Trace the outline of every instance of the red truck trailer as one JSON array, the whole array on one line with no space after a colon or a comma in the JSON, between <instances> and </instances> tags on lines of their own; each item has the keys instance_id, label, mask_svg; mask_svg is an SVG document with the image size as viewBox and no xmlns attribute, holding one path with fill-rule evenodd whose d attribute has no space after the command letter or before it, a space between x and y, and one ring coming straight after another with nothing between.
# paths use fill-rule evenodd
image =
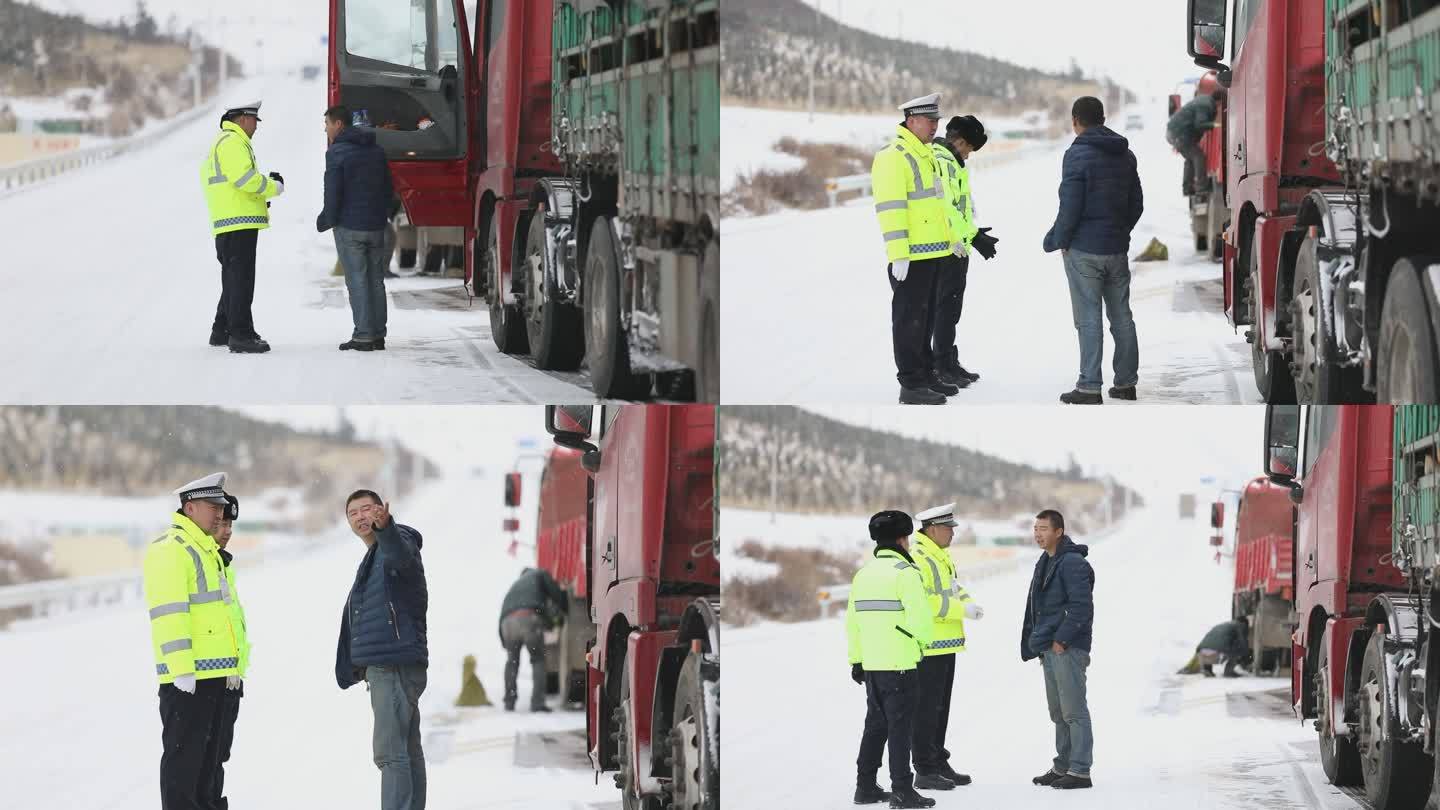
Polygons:
<instances>
[{"instance_id":1,"label":"red truck trailer","mask_svg":"<svg viewBox=\"0 0 1440 810\"><path fill-rule=\"evenodd\" d=\"M714 466L715 414L714 406L548 406L547 429L562 450L551 456L542 486L540 561L569 590L583 618L566 622L587 634L583 684L589 754L597 771L614 771L626 810L719 810L719 656L720 575L715 543L716 509Z\"/></svg>"},{"instance_id":2,"label":"red truck trailer","mask_svg":"<svg viewBox=\"0 0 1440 810\"><path fill-rule=\"evenodd\" d=\"M1292 537L1294 516L1288 488L1261 477L1250 481L1240 493L1235 526L1235 577L1232 601L1232 618L1246 618L1249 624L1254 668L1256 672L1273 672L1288 666L1293 625L1292 603L1294 599Z\"/></svg>"},{"instance_id":3,"label":"red truck trailer","mask_svg":"<svg viewBox=\"0 0 1440 810\"><path fill-rule=\"evenodd\" d=\"M1440 103L1440 4L1399 0L1250 0L1238 4L1228 26L1224 0L1188 0L1186 48L1198 65L1213 70L1230 95L1225 124L1224 177L1230 219L1224 247L1224 298L1227 317L1234 327L1248 326L1256 386L1269 402L1440 402L1440 228L1440 131L1432 112ZM1233 68L1220 62L1227 39Z\"/></svg>"},{"instance_id":4,"label":"red truck trailer","mask_svg":"<svg viewBox=\"0 0 1440 810\"><path fill-rule=\"evenodd\" d=\"M1367 799L1376 810L1418 810L1425 803L1432 784L1436 689L1426 676L1435 656L1422 596L1433 588L1433 576L1414 577L1407 522L1396 506L1432 477L1424 464L1410 470L1403 451L1397 456L1395 410L1387 406L1271 406L1267 412L1265 464L1271 480L1289 489L1296 507L1294 551L1296 629L1293 636L1292 698L1297 717L1316 720L1322 769L1336 786L1363 786ZM1437 431L1432 430L1424 445L1432 461ZM1415 517L1433 527L1433 516Z\"/></svg>"}]
</instances>

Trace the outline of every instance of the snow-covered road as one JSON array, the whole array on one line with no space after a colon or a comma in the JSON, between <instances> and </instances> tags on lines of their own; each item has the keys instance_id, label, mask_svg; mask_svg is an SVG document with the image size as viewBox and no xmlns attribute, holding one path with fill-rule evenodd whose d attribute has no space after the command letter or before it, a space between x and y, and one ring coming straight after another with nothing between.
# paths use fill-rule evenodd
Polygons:
<instances>
[{"instance_id":1,"label":"snow-covered road","mask_svg":"<svg viewBox=\"0 0 1440 810\"><path fill-rule=\"evenodd\" d=\"M897 393L890 332L890 291L871 199L865 198L830 209L725 220L723 382L727 403L895 403ZM987 168L983 150L971 161L978 221L1000 239L995 260L972 257L958 343L963 364L983 377L950 403L1052 403L1076 382L1078 351L1066 282L1059 255L1042 253L1042 238L1053 222L1063 143L1026 158ZM1163 117L1150 114L1143 130L1127 131L1140 166L1147 209L1132 237L1132 257L1156 236L1170 248L1170 261L1133 265L1132 302L1140 344L1140 401L1235 403L1259 401L1251 378L1249 345L1224 322L1219 266L1194 253L1186 201L1179 193L1180 160L1163 140ZM1111 341L1107 330L1104 376L1109 385ZM744 123L744 110L726 109L727 121ZM826 141L826 132L809 129L802 134L809 140Z\"/></svg>"},{"instance_id":2,"label":"snow-covered road","mask_svg":"<svg viewBox=\"0 0 1440 810\"><path fill-rule=\"evenodd\" d=\"M216 130L217 119L206 116L150 148L0 200L0 346L0 396L6 403L200 404L580 402L594 400L583 375L546 373L494 349L484 303L470 303L459 279L390 279L388 351L366 354L336 350L352 331L344 280L330 276L336 257L332 236L314 231L323 195L325 83L277 75L230 88L225 97L246 101L263 97L262 123L254 143L261 169L283 174L288 190L272 204L272 227L260 234L254 313L258 330L274 347L266 355L236 355L206 344L221 284L198 169Z\"/></svg>"},{"instance_id":3,"label":"snow-covered road","mask_svg":"<svg viewBox=\"0 0 1440 810\"><path fill-rule=\"evenodd\" d=\"M501 598L525 562L506 555L507 539L492 530L502 517L498 498L474 498L476 489L494 489L494 479L449 478L393 506L396 518L421 530L429 593L430 681L421 702L428 773L428 806L434 810L468 810L545 807L560 810L615 810L620 799L608 776L596 783L585 755L583 714L557 710L554 714L506 713L500 707L504 658L496 633ZM0 805L13 810L60 808L135 810L157 807L160 731L148 627L143 604L122 609L24 625L0 633L0 661L6 662L5 688L0 691ZM340 536L334 545L305 557L248 569L241 558L237 584L244 597L253 652L225 785L235 807L296 808L374 807L379 803L379 773L371 759L371 711L363 684L342 692L333 680L334 657L340 614L364 546L352 536ZM464 655L476 654L480 678L495 707L455 709ZM528 669L520 675L520 706L528 705Z\"/></svg>"},{"instance_id":4,"label":"snow-covered road","mask_svg":"<svg viewBox=\"0 0 1440 810\"><path fill-rule=\"evenodd\" d=\"M959 656L948 741L954 767L973 776L974 784L948 792L930 791L939 807L1053 808L1061 797L1066 807L1348 810L1358 803L1324 781L1315 733L1290 715L1288 681L1275 678L1206 679L1174 675L1208 627L1227 618L1232 568L1215 564L1201 522L1176 521L1169 509L1138 512L1113 536L1092 546L1089 557L1097 576L1095 634L1088 689L1095 736L1094 789L1062 797L1029 781L1049 766L1054 744L1039 663L1019 661L1018 639L1031 566L1022 564L1016 573L964 584L985 608L985 619L967 622L967 651ZM724 743L727 760L722 791L727 806L820 810L850 806L865 698L848 676L843 619L726 630L725 644L730 699ZM1149 503L1174 503L1173 497L1155 497Z\"/></svg>"}]
</instances>

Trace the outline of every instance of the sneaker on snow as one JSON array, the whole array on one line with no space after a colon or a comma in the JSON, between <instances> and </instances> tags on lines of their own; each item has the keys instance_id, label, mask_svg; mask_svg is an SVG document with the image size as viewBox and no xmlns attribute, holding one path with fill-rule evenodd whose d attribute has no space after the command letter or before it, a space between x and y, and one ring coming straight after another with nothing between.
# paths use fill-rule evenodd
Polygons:
<instances>
[{"instance_id":1,"label":"sneaker on snow","mask_svg":"<svg viewBox=\"0 0 1440 810\"><path fill-rule=\"evenodd\" d=\"M339 350L344 351L349 350L362 351L366 352L375 350L375 343L372 341L359 341L353 339L339 345Z\"/></svg>"},{"instance_id":2,"label":"sneaker on snow","mask_svg":"<svg viewBox=\"0 0 1440 810\"><path fill-rule=\"evenodd\" d=\"M1076 389L1060 395L1060 401L1065 404L1092 405L1098 405L1103 404L1103 400L1099 392L1086 392Z\"/></svg>"},{"instance_id":3,"label":"sneaker on snow","mask_svg":"<svg viewBox=\"0 0 1440 810\"><path fill-rule=\"evenodd\" d=\"M1043 786L1050 786L1062 776L1051 769L1045 773L1032 779L1032 784Z\"/></svg>"},{"instance_id":4,"label":"sneaker on snow","mask_svg":"<svg viewBox=\"0 0 1440 810\"><path fill-rule=\"evenodd\" d=\"M937 773L923 773L915 775L914 784L915 788L930 790L950 790L955 789L956 783Z\"/></svg>"},{"instance_id":5,"label":"sneaker on snow","mask_svg":"<svg viewBox=\"0 0 1440 810\"><path fill-rule=\"evenodd\" d=\"M385 338L378 338L374 343L374 350L378 351L382 351L386 349L385 342Z\"/></svg>"},{"instance_id":6,"label":"sneaker on snow","mask_svg":"<svg viewBox=\"0 0 1440 810\"><path fill-rule=\"evenodd\" d=\"M874 804L888 801L891 797L891 793L882 789L875 782L868 785L861 785L857 786L854 797L854 803L858 805L870 804Z\"/></svg>"},{"instance_id":7,"label":"sneaker on snow","mask_svg":"<svg viewBox=\"0 0 1440 810\"><path fill-rule=\"evenodd\" d=\"M232 336L227 343L230 352L235 353L264 353L270 351L269 344L258 340L246 338L237 338Z\"/></svg>"},{"instance_id":8,"label":"sneaker on snow","mask_svg":"<svg viewBox=\"0 0 1440 810\"><path fill-rule=\"evenodd\" d=\"M229 342L229 335L212 332L209 339L209 345L213 347L218 347L227 346Z\"/></svg>"},{"instance_id":9,"label":"sneaker on snow","mask_svg":"<svg viewBox=\"0 0 1440 810\"><path fill-rule=\"evenodd\" d=\"M952 782L957 786L962 786L970 784L972 780L969 775L958 773L947 763L943 763L939 769L939 774Z\"/></svg>"},{"instance_id":10,"label":"sneaker on snow","mask_svg":"<svg viewBox=\"0 0 1440 810\"><path fill-rule=\"evenodd\" d=\"M921 795L915 791L913 787L893 789L889 804L890 808L929 808L936 806L936 800Z\"/></svg>"},{"instance_id":11,"label":"sneaker on snow","mask_svg":"<svg viewBox=\"0 0 1440 810\"><path fill-rule=\"evenodd\" d=\"M899 404L943 405L947 401L945 396L928 388L910 388L902 387L899 396Z\"/></svg>"},{"instance_id":12,"label":"sneaker on snow","mask_svg":"<svg viewBox=\"0 0 1440 810\"><path fill-rule=\"evenodd\" d=\"M1109 396L1113 399L1133 401L1137 399L1136 386L1126 386L1124 387L1114 386L1108 389Z\"/></svg>"},{"instance_id":13,"label":"sneaker on snow","mask_svg":"<svg viewBox=\"0 0 1440 810\"><path fill-rule=\"evenodd\" d=\"M1086 776L1079 776L1071 774L1067 774L1056 779L1050 786L1054 789L1061 789L1063 790L1092 788L1092 783L1090 777Z\"/></svg>"}]
</instances>

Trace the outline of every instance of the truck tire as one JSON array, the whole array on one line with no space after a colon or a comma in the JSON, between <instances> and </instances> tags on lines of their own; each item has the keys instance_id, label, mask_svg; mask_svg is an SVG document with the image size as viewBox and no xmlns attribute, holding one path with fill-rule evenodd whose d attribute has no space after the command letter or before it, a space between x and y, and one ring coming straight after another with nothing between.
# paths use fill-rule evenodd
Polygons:
<instances>
[{"instance_id":1,"label":"truck tire","mask_svg":"<svg viewBox=\"0 0 1440 810\"><path fill-rule=\"evenodd\" d=\"M504 290L501 283L499 268L500 253L498 237L498 214L490 217L485 255L486 259L483 270L487 275L486 283L490 291L489 312L492 338L500 351L507 354L525 354L528 350L528 342L523 315L518 305L504 305Z\"/></svg>"},{"instance_id":2,"label":"truck tire","mask_svg":"<svg viewBox=\"0 0 1440 810\"><path fill-rule=\"evenodd\" d=\"M719 404L720 400L720 326L719 239L712 237L705 246L701 264L701 296L700 367L696 369L696 394L698 402Z\"/></svg>"},{"instance_id":3,"label":"truck tire","mask_svg":"<svg viewBox=\"0 0 1440 810\"><path fill-rule=\"evenodd\" d=\"M618 246L613 239L610 217L601 216L596 219L591 230L585 263L584 300L585 317L584 336L593 392L602 399L634 400L648 395L652 383L647 375L633 374L630 369L628 338L621 317L621 264Z\"/></svg>"},{"instance_id":4,"label":"truck tire","mask_svg":"<svg viewBox=\"0 0 1440 810\"><path fill-rule=\"evenodd\" d=\"M1247 288L1253 334L1251 343L1252 365L1256 386L1265 402L1275 404L1293 404L1296 400L1293 380L1288 363L1280 352L1265 349L1261 341L1260 287L1256 246L1252 243L1247 250L1247 274L1244 282Z\"/></svg>"},{"instance_id":5,"label":"truck tire","mask_svg":"<svg viewBox=\"0 0 1440 810\"><path fill-rule=\"evenodd\" d=\"M1290 303L1293 360L1291 365L1297 401L1303 404L1337 404L1363 401L1362 368L1342 368L1326 360L1327 348L1335 343L1332 330L1321 315L1320 292L1322 286L1316 253L1317 241L1316 237L1307 237L1298 249L1295 262L1294 290Z\"/></svg>"},{"instance_id":6,"label":"truck tire","mask_svg":"<svg viewBox=\"0 0 1440 810\"><path fill-rule=\"evenodd\" d=\"M1440 353L1437 349L1428 300L1418 268L1427 266L1440 260L1408 258L1396 262L1390 273L1383 307L1378 345L1376 380L1377 400L1382 403L1393 404L1435 403L1440 400Z\"/></svg>"},{"instance_id":7,"label":"truck tire","mask_svg":"<svg viewBox=\"0 0 1440 810\"><path fill-rule=\"evenodd\" d=\"M619 768L614 778L616 786L621 790L623 810L662 810L658 797L643 797L635 796L633 787L634 771L630 758L630 735L632 731L628 718L632 712L628 673L629 661L625 661L626 672L622 674L620 700L614 711L613 717L617 735L617 756Z\"/></svg>"},{"instance_id":8,"label":"truck tire","mask_svg":"<svg viewBox=\"0 0 1440 810\"><path fill-rule=\"evenodd\" d=\"M542 212L538 210L531 216L527 234L524 265L526 296L526 328L533 361L540 369L571 370L578 368L584 352L581 315L577 306L555 300L553 279L547 268L549 261L546 255L546 226Z\"/></svg>"},{"instance_id":9,"label":"truck tire","mask_svg":"<svg viewBox=\"0 0 1440 810\"><path fill-rule=\"evenodd\" d=\"M1376 810L1420 810L1429 795L1434 765L1419 743L1401 741L1396 698L1390 687L1384 656L1384 634L1373 633L1366 647L1360 679L1360 693L1357 697L1360 723L1358 748L1360 755L1366 797Z\"/></svg>"},{"instance_id":10,"label":"truck tire","mask_svg":"<svg viewBox=\"0 0 1440 810\"><path fill-rule=\"evenodd\" d=\"M1362 779L1359 753L1353 737L1328 734L1323 725L1324 714L1330 711L1331 704L1328 697L1328 687L1323 677L1328 661L1328 642L1322 635L1320 639L1319 663L1315 673L1316 685L1316 705L1321 716L1316 725L1318 734L1322 768L1326 776L1332 784L1341 787L1359 785Z\"/></svg>"},{"instance_id":11,"label":"truck tire","mask_svg":"<svg viewBox=\"0 0 1440 810\"><path fill-rule=\"evenodd\" d=\"M714 750L713 742L719 739L719 728L711 728L712 721L718 724L718 682L710 687L715 690L716 717L712 717L708 709L701 669L702 654L692 651L682 666L676 685L672 728L669 734L673 794L672 803L673 810L719 810L719 751Z\"/></svg>"}]
</instances>

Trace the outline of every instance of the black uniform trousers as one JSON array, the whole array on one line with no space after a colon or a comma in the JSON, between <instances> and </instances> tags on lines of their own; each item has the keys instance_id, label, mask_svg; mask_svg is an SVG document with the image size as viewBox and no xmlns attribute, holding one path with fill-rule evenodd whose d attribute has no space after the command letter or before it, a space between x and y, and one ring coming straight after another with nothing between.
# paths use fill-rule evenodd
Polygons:
<instances>
[{"instance_id":1,"label":"black uniform trousers","mask_svg":"<svg viewBox=\"0 0 1440 810\"><path fill-rule=\"evenodd\" d=\"M228 798L224 796L224 765L229 760L234 736L234 730L243 693L243 687L238 690L225 690L221 698L223 706L218 727L207 750L206 761L214 764L209 789L206 793L212 810L229 810Z\"/></svg>"},{"instance_id":2,"label":"black uniform trousers","mask_svg":"<svg viewBox=\"0 0 1440 810\"><path fill-rule=\"evenodd\" d=\"M969 257L952 256L936 260L946 264L938 273L933 333L932 360L936 371L958 371L960 366L956 344L957 327L962 313L968 271Z\"/></svg>"},{"instance_id":3,"label":"black uniform trousers","mask_svg":"<svg viewBox=\"0 0 1440 810\"><path fill-rule=\"evenodd\" d=\"M209 793L212 788L216 764L215 743L225 705L225 677L197 680L195 695L185 693L171 684L162 684L159 689L159 705L163 728L162 736L163 750L160 766L160 787L162 810L212 810Z\"/></svg>"},{"instance_id":4,"label":"black uniform trousers","mask_svg":"<svg viewBox=\"0 0 1440 810\"><path fill-rule=\"evenodd\" d=\"M857 785L873 784L887 747L892 791L914 785L910 764L913 729L919 692L917 670L898 671L866 671L865 676L867 710L857 763Z\"/></svg>"},{"instance_id":5,"label":"black uniform trousers","mask_svg":"<svg viewBox=\"0 0 1440 810\"><path fill-rule=\"evenodd\" d=\"M222 271L222 290L212 328L212 335L254 339L258 337L253 321L251 309L254 295L257 246L259 231L254 228L220 234L215 237L217 255Z\"/></svg>"},{"instance_id":6,"label":"black uniform trousers","mask_svg":"<svg viewBox=\"0 0 1440 810\"><path fill-rule=\"evenodd\" d=\"M943 257L911 261L905 281L897 282L887 266L887 274L892 290L892 342L897 371L897 380L902 387L923 389L928 388L933 372L931 337L934 330L935 302L939 274L948 267Z\"/></svg>"},{"instance_id":7,"label":"black uniform trousers","mask_svg":"<svg viewBox=\"0 0 1440 810\"><path fill-rule=\"evenodd\" d=\"M919 773L935 773L948 761L950 754L945 747L945 742L955 670L955 653L923 657L918 668L919 693L918 712L914 726L913 757L915 771Z\"/></svg>"}]
</instances>

